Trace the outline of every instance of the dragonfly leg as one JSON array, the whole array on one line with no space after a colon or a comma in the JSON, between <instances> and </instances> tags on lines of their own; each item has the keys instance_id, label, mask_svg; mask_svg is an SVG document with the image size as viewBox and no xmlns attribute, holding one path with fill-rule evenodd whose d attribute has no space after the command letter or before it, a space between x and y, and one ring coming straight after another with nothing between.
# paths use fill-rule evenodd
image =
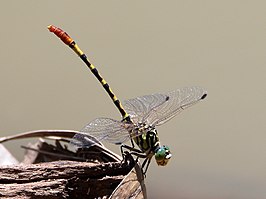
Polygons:
<instances>
[{"instance_id":1,"label":"dragonfly leg","mask_svg":"<svg viewBox=\"0 0 266 199\"><path fill-rule=\"evenodd\" d=\"M138 162L138 159L141 158L145 158L147 157L146 154L142 154L144 153L140 150L124 144L122 144L120 148L122 156L123 156L123 160L125 157L125 153L124 149L126 149L130 151L130 154L136 156L136 160L134 161Z\"/></svg>"},{"instance_id":2,"label":"dragonfly leg","mask_svg":"<svg viewBox=\"0 0 266 199\"><path fill-rule=\"evenodd\" d=\"M123 157L122 164L125 164L131 167L132 169L134 167L136 162L135 161L132 155L128 151L125 151L124 155L123 153Z\"/></svg>"},{"instance_id":3,"label":"dragonfly leg","mask_svg":"<svg viewBox=\"0 0 266 199\"><path fill-rule=\"evenodd\" d=\"M151 161L151 157L147 157L147 155L140 150L127 145L121 145L120 150L121 148L121 152L123 156L123 161L125 161L126 157L126 156L129 152L131 156L132 155L136 156L135 162L138 162L138 159L141 158L145 158L145 159L142 164L142 167L141 165L143 175L146 177L146 173L148 168ZM124 151L124 149L126 149L129 151Z\"/></svg>"},{"instance_id":4,"label":"dragonfly leg","mask_svg":"<svg viewBox=\"0 0 266 199\"><path fill-rule=\"evenodd\" d=\"M123 144L122 144L120 148L121 150L122 155L124 153L124 149L126 149L132 152L138 153L136 155L136 156L140 156L144 155L146 158L146 154L145 156L142 151L133 147Z\"/></svg>"},{"instance_id":5,"label":"dragonfly leg","mask_svg":"<svg viewBox=\"0 0 266 199\"><path fill-rule=\"evenodd\" d=\"M134 143L132 139L130 139L131 141L132 148L134 148Z\"/></svg>"},{"instance_id":6,"label":"dragonfly leg","mask_svg":"<svg viewBox=\"0 0 266 199\"><path fill-rule=\"evenodd\" d=\"M148 168L151 161L151 157L147 157L142 164L142 171L144 176L146 177L146 173ZM144 166L146 165L146 167ZM145 167L145 170L144 168Z\"/></svg>"}]
</instances>

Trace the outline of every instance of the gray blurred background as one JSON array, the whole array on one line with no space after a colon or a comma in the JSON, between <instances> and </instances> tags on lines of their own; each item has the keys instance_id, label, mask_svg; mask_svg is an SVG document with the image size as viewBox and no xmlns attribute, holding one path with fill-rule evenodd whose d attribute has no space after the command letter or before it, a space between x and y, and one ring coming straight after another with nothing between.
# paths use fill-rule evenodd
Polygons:
<instances>
[{"instance_id":1,"label":"gray blurred background","mask_svg":"<svg viewBox=\"0 0 266 199\"><path fill-rule=\"evenodd\" d=\"M0 105L1 136L11 135L20 132L42 129L68 129L79 130L87 123L97 117L109 117L120 120L120 115L99 83L77 56L57 38L47 30L47 25L53 24L64 29L72 36L105 78L121 100L158 92L163 92L186 86L197 85L207 89L208 97L201 103L189 109L158 129L161 142L170 146L174 156L166 167L158 167L153 159L146 180L149 198L220 199L266 199L266 124L265 120L266 108L266 1L215 1L211 0L201 1L98 1L30 1L2 1L0 9L0 22L1 26L0 39L0 88L1 92ZM29 140L19 140L5 144L9 149L16 152L18 159L24 155L20 146ZM118 153L119 146L105 145Z\"/></svg>"}]
</instances>

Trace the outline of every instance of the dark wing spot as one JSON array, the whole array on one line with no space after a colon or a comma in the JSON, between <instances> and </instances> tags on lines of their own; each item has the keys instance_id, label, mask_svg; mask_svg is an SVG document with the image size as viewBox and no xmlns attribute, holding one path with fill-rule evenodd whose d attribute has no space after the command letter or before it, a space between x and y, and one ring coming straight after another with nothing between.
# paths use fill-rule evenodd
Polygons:
<instances>
[{"instance_id":1,"label":"dark wing spot","mask_svg":"<svg viewBox=\"0 0 266 199\"><path fill-rule=\"evenodd\" d=\"M201 100L205 98L206 98L207 94L206 92L201 98Z\"/></svg>"}]
</instances>

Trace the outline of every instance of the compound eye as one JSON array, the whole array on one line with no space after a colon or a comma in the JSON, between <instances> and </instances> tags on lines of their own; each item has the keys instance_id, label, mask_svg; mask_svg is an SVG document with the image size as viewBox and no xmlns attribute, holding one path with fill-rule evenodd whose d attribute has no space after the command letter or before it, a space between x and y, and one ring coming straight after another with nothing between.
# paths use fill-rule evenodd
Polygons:
<instances>
[{"instance_id":1,"label":"compound eye","mask_svg":"<svg viewBox=\"0 0 266 199\"><path fill-rule=\"evenodd\" d=\"M172 156L171 152L170 151L169 147L165 146L161 146L155 153L155 158L158 165L162 165L162 166L166 165L169 160Z\"/></svg>"},{"instance_id":2,"label":"compound eye","mask_svg":"<svg viewBox=\"0 0 266 199\"><path fill-rule=\"evenodd\" d=\"M158 149L155 154L155 158L158 165L163 166L167 165L168 162L172 155L171 155L169 150L167 150L163 147L162 147Z\"/></svg>"},{"instance_id":3,"label":"compound eye","mask_svg":"<svg viewBox=\"0 0 266 199\"><path fill-rule=\"evenodd\" d=\"M172 157L172 155L170 151L170 148L169 147L164 145L163 147L164 149L164 158L168 160Z\"/></svg>"},{"instance_id":4,"label":"compound eye","mask_svg":"<svg viewBox=\"0 0 266 199\"><path fill-rule=\"evenodd\" d=\"M158 160L163 160L165 157L165 152L166 152L164 148L161 148L157 150L155 154L155 159Z\"/></svg>"}]
</instances>

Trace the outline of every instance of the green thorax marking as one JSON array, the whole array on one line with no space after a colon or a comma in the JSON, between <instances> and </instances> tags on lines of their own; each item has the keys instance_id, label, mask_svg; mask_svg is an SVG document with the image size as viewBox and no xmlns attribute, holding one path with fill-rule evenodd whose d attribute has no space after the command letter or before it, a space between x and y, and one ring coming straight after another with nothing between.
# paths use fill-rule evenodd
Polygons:
<instances>
[{"instance_id":1,"label":"green thorax marking","mask_svg":"<svg viewBox=\"0 0 266 199\"><path fill-rule=\"evenodd\" d=\"M153 153L154 154L156 149L157 149L160 144L159 142L159 138L157 132L157 130L152 126L148 126L142 123L138 123L133 131L133 135L136 136L133 139L135 143L139 146L140 150L147 154ZM138 136L135 135L141 134Z\"/></svg>"}]
</instances>

